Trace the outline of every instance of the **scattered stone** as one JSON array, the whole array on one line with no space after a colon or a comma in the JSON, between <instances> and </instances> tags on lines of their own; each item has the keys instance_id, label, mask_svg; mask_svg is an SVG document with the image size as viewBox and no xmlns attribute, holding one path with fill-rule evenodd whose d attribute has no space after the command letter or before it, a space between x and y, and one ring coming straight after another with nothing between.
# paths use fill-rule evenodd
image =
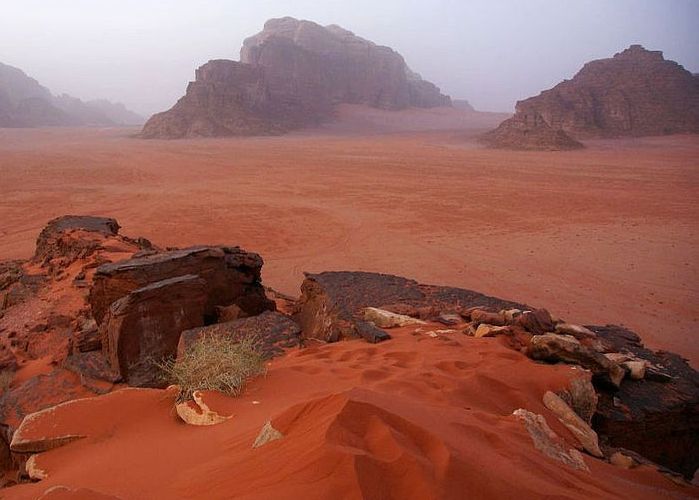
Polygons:
<instances>
[{"instance_id":1,"label":"scattered stone","mask_svg":"<svg viewBox=\"0 0 699 500\"><path fill-rule=\"evenodd\" d=\"M302 292L297 318L302 328L304 338L309 339L313 338L329 342L358 337L356 322L363 319L363 310L368 307L377 307L387 304L403 304L413 307L419 312L424 308L438 313L460 310L471 307L504 309L521 306L515 303L493 298L469 290L420 284L413 280L390 275L362 272L325 272L318 274L307 274L301 288Z\"/></svg>"},{"instance_id":2,"label":"scattered stone","mask_svg":"<svg viewBox=\"0 0 699 500\"><path fill-rule=\"evenodd\" d=\"M457 325L463 323L463 318L458 314L450 313L448 314L441 314L435 318L436 321L448 326Z\"/></svg>"},{"instance_id":3,"label":"scattered stone","mask_svg":"<svg viewBox=\"0 0 699 500\"><path fill-rule=\"evenodd\" d=\"M617 388L619 387L626 372L619 365L611 361L603 355L581 344L578 340L570 336L547 333L540 335L534 335L530 342L527 355L533 359L546 361L561 362L580 365L584 368L591 370L596 379L608 383Z\"/></svg>"},{"instance_id":4,"label":"scattered stone","mask_svg":"<svg viewBox=\"0 0 699 500\"><path fill-rule=\"evenodd\" d=\"M278 440L284 437L282 433L273 427L271 421L265 423L252 446L254 448L258 448L272 441Z\"/></svg>"},{"instance_id":5,"label":"scattered stone","mask_svg":"<svg viewBox=\"0 0 699 500\"><path fill-rule=\"evenodd\" d=\"M582 456L578 451L572 448L568 448L563 440L549 427L544 417L523 409L517 409L512 414L523 422L536 448L547 456L557 461L565 464L575 469L589 471L588 465L587 467Z\"/></svg>"},{"instance_id":6,"label":"scattered stone","mask_svg":"<svg viewBox=\"0 0 699 500\"><path fill-rule=\"evenodd\" d=\"M370 343L377 343L390 340L391 336L386 332L370 322L359 320L354 320L354 327L357 335Z\"/></svg>"},{"instance_id":7,"label":"scattered stone","mask_svg":"<svg viewBox=\"0 0 699 500\"><path fill-rule=\"evenodd\" d=\"M553 331L555 327L550 314L546 309L537 309L532 311L527 311L521 314L517 319L517 324L534 335L539 335Z\"/></svg>"},{"instance_id":8,"label":"scattered stone","mask_svg":"<svg viewBox=\"0 0 699 500\"><path fill-rule=\"evenodd\" d=\"M512 308L512 309L503 310L501 313L505 320L506 324L513 324L523 313L521 309Z\"/></svg>"},{"instance_id":9,"label":"scattered stone","mask_svg":"<svg viewBox=\"0 0 699 500\"><path fill-rule=\"evenodd\" d=\"M103 354L110 364L111 370L130 385L140 387L158 387L164 384L156 363L168 357L175 356L180 335L184 331L204 324L207 299L206 282L197 276L189 275L158 282L133 291L123 298L113 303L102 325L102 334Z\"/></svg>"},{"instance_id":10,"label":"scattered stone","mask_svg":"<svg viewBox=\"0 0 699 500\"><path fill-rule=\"evenodd\" d=\"M488 324L482 323L477 327L473 336L477 338L488 337L493 337L495 336L509 333L510 328L506 326L496 326Z\"/></svg>"},{"instance_id":11,"label":"scattered stone","mask_svg":"<svg viewBox=\"0 0 699 500\"><path fill-rule=\"evenodd\" d=\"M598 436L586 422L581 419L565 401L551 391L547 391L544 395L543 400L545 406L554 413L562 424L566 426L576 438L587 452L596 457L602 457L604 456L599 447Z\"/></svg>"},{"instance_id":12,"label":"scattered stone","mask_svg":"<svg viewBox=\"0 0 699 500\"><path fill-rule=\"evenodd\" d=\"M564 335L569 335L574 337L579 340L582 340L587 338L594 339L596 338L596 334L587 328L586 327L569 323L559 323L555 325L555 332Z\"/></svg>"},{"instance_id":13,"label":"scattered stone","mask_svg":"<svg viewBox=\"0 0 699 500\"><path fill-rule=\"evenodd\" d=\"M506 322L503 313L498 313L486 311L479 309L474 310L470 311L471 322L477 325L485 323L490 325L497 326L505 326Z\"/></svg>"},{"instance_id":14,"label":"scattered stone","mask_svg":"<svg viewBox=\"0 0 699 500\"><path fill-rule=\"evenodd\" d=\"M364 320L368 321L380 328L390 328L414 325L422 325L426 324L425 322L412 317L398 314L372 307L368 307L363 310L363 316Z\"/></svg>"},{"instance_id":15,"label":"scattered stone","mask_svg":"<svg viewBox=\"0 0 699 500\"><path fill-rule=\"evenodd\" d=\"M187 424L197 426L208 426L220 424L232 418L232 416L223 416L212 410L209 407L203 400L203 396L200 391L196 391L192 394L193 400L176 404L176 412L181 419Z\"/></svg>"}]
</instances>

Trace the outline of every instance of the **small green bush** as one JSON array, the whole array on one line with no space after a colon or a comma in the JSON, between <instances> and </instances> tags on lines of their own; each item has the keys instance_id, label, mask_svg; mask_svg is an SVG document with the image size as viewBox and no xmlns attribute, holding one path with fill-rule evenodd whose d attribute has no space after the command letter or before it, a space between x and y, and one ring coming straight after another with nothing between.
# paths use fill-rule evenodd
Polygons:
<instances>
[{"instance_id":1,"label":"small green bush","mask_svg":"<svg viewBox=\"0 0 699 500\"><path fill-rule=\"evenodd\" d=\"M204 390L213 390L235 396L240 393L248 379L265 372L265 358L259 349L257 339L253 337L241 339L233 339L217 335L210 335L198 339L179 359L171 359L157 364L164 373L166 380L170 383L180 385L180 392L178 396L178 403L191 399L193 391Z\"/></svg>"}]
</instances>

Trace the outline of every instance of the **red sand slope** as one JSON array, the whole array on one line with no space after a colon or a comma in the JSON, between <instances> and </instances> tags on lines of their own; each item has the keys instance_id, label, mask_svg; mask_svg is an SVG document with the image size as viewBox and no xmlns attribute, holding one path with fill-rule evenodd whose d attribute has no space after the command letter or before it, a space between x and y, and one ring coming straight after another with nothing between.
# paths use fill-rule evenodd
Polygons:
<instances>
[{"instance_id":1,"label":"red sand slope","mask_svg":"<svg viewBox=\"0 0 699 500\"><path fill-rule=\"evenodd\" d=\"M568 366L541 366L500 344L498 339L476 339L453 333L433 338L407 327L393 331L394 340L376 345L353 341L296 351L272 362L267 375L253 382L241 398L209 397L208 402L217 411L235 416L217 427L192 427L178 421L172 409L172 397L166 391L129 389L59 407L49 422L51 432L59 434L83 434L89 437L38 456L37 465L48 473L48 480L3 490L6 499L34 498L52 486L63 485L72 489L83 488L123 498L267 498L398 498L402 499L449 498L620 498L649 499L678 493L696 495L696 490L681 488L648 467L627 470L584 456L590 472L578 471L550 459L536 449L521 423L510 414L520 406L544 415L552 428L572 445L574 439L540 403L544 391L565 388L576 371ZM263 424L269 419L286 436L254 450L250 447ZM39 425L33 430L40 434L44 429Z\"/></svg>"}]
</instances>

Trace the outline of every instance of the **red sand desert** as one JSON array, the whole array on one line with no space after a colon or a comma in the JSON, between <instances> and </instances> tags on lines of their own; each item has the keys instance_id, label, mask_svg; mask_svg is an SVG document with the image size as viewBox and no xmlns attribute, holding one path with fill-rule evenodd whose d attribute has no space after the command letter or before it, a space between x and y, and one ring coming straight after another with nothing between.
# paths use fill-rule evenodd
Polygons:
<instances>
[{"instance_id":1,"label":"red sand desert","mask_svg":"<svg viewBox=\"0 0 699 500\"><path fill-rule=\"evenodd\" d=\"M472 132L430 131L364 136L342 128L279 137L161 141L142 141L130 137L137 129L68 129L0 130L0 259L27 258L32 254L36 235L49 219L65 214L95 214L118 218L124 234L142 235L165 247L218 242L239 245L264 256L264 284L296 296L305 271L368 270L408 276L422 282L458 286L548 309L572 322L623 324L639 333L648 346L676 351L699 367L699 350L694 336L699 318L699 206L696 201L699 184L699 141L695 135L587 142L585 150L569 152L512 152L483 149L467 139ZM372 114L352 118L365 128Z\"/></svg>"}]
</instances>

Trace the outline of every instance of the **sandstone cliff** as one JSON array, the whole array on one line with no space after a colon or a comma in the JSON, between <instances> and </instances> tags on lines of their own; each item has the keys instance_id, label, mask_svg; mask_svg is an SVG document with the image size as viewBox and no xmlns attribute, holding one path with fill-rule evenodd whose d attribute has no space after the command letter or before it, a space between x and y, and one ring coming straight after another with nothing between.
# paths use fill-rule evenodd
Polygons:
<instances>
[{"instance_id":1,"label":"sandstone cliff","mask_svg":"<svg viewBox=\"0 0 699 500\"><path fill-rule=\"evenodd\" d=\"M581 139L589 138L657 135L699 132L699 79L676 62L665 60L661 51L649 51L638 45L634 45L610 58L588 62L575 76L536 96L517 103L515 116L485 137L493 146L523 149L569 149L575 142L570 136Z\"/></svg>"},{"instance_id":2,"label":"sandstone cliff","mask_svg":"<svg viewBox=\"0 0 699 500\"><path fill-rule=\"evenodd\" d=\"M287 18L268 20L262 32L244 41L239 62L226 60L211 61L197 70L195 81L190 83L185 96L170 110L153 116L144 127L142 136L146 138L177 138L189 136L216 136L277 134L305 126L317 124L330 118L335 104L362 104L377 108L395 110L411 107L434 107L451 105L449 97L441 94L436 86L411 71L401 56L390 48L377 45L335 25L324 27L308 21Z\"/></svg>"}]
</instances>

